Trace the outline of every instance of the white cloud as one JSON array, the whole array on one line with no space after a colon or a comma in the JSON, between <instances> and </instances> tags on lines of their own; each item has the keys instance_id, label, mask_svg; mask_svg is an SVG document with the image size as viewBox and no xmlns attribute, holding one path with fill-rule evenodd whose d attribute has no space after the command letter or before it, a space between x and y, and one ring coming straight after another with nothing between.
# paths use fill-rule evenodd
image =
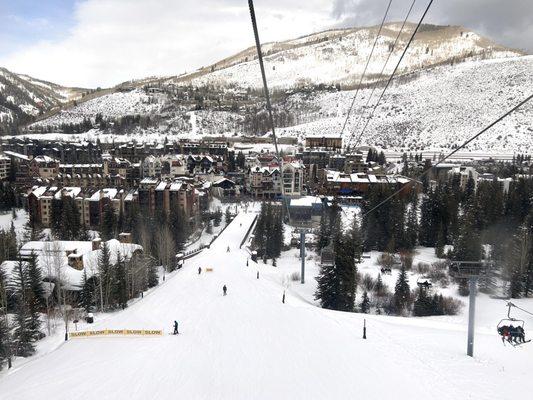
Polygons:
<instances>
[{"instance_id":1,"label":"white cloud","mask_svg":"<svg viewBox=\"0 0 533 400\"><path fill-rule=\"evenodd\" d=\"M75 11L75 25L60 42L42 41L5 57L0 64L12 70L66 85L91 87L100 86L110 86L130 79L156 75L173 75L215 62L253 44L253 38L247 0L87 0L77 4ZM335 24L331 13L332 0L311 0L304 2L296 0L256 0L255 4L262 41L283 40L327 28Z\"/></svg>"}]
</instances>

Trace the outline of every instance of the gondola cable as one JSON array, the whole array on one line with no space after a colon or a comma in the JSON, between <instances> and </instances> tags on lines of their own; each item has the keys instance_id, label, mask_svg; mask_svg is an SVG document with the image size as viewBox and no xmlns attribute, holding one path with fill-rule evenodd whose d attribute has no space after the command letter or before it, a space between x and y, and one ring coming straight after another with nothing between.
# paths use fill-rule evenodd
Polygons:
<instances>
[{"instance_id":1,"label":"gondola cable","mask_svg":"<svg viewBox=\"0 0 533 400\"><path fill-rule=\"evenodd\" d=\"M367 119L364 127L360 133L356 141L355 146L356 147L358 146L363 135L367 127L388 88L394 77L403 59L413 40L428 12L434 0L430 0L425 10L415 28L409 40L385 86L373 108L370 115ZM353 133L351 138L350 136L349 143L353 137Z\"/></svg>"},{"instance_id":2,"label":"gondola cable","mask_svg":"<svg viewBox=\"0 0 533 400\"><path fill-rule=\"evenodd\" d=\"M437 163L428 168L415 178L414 181L419 181L433 168L444 162L460 150L465 147L495 125L512 113L525 104L533 98L533 93L490 124L484 128L479 132L467 140L462 144L437 162ZM369 210L364 213L361 217L362 219L389 201L401 192L405 190L405 186L397 190L375 206Z\"/></svg>"},{"instance_id":3,"label":"gondola cable","mask_svg":"<svg viewBox=\"0 0 533 400\"><path fill-rule=\"evenodd\" d=\"M413 0L409 9L405 17L401 27L389 52L381 70L379 74L379 78L376 81L370 94L365 104L361 109L361 112L353 128L352 134L348 142L345 147L348 149L350 148L350 143L354 133L359 125L360 122L363 117L364 109L367 108L384 74L385 69L389 62L391 57L395 50L401 35L402 34L408 19L417 0Z\"/></svg>"},{"instance_id":4,"label":"gondola cable","mask_svg":"<svg viewBox=\"0 0 533 400\"><path fill-rule=\"evenodd\" d=\"M356 91L352 99L351 104L348 110L340 135L342 138L349 119L358 94L368 67L369 63L371 59L378 40L381 34L382 29L392 3L392 0L389 0L389 2L382 20L369 55L366 62L363 72L360 78L359 83L357 86Z\"/></svg>"}]
</instances>

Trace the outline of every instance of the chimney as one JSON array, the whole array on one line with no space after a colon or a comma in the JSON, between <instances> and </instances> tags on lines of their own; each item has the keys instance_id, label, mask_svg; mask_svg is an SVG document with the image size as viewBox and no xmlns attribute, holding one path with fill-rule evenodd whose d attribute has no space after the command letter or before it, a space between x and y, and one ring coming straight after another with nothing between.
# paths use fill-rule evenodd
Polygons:
<instances>
[{"instance_id":1,"label":"chimney","mask_svg":"<svg viewBox=\"0 0 533 400\"><path fill-rule=\"evenodd\" d=\"M99 250L101 246L101 239L93 239L92 242L92 250Z\"/></svg>"},{"instance_id":2,"label":"chimney","mask_svg":"<svg viewBox=\"0 0 533 400\"><path fill-rule=\"evenodd\" d=\"M131 244L132 242L132 237L131 233L128 233L124 232L119 234L119 242L125 244Z\"/></svg>"}]
</instances>

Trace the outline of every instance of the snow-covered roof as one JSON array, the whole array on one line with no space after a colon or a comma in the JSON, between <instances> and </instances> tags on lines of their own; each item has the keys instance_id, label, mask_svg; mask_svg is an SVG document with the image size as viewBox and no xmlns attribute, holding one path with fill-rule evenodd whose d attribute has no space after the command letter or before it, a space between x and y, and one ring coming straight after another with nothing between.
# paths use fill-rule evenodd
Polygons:
<instances>
[{"instance_id":1,"label":"snow-covered roof","mask_svg":"<svg viewBox=\"0 0 533 400\"><path fill-rule=\"evenodd\" d=\"M4 154L9 156L12 157L17 158L28 161L32 159L30 157L23 154L11 151L4 151Z\"/></svg>"},{"instance_id":2,"label":"snow-covered roof","mask_svg":"<svg viewBox=\"0 0 533 400\"><path fill-rule=\"evenodd\" d=\"M177 182L172 182L170 185L170 191L179 191L183 185L183 182L179 181L175 181Z\"/></svg>"},{"instance_id":3,"label":"snow-covered roof","mask_svg":"<svg viewBox=\"0 0 533 400\"><path fill-rule=\"evenodd\" d=\"M97 272L98 261L101 255L102 249L93 250L93 243L90 241L56 241L52 242L40 241L30 241L22 246L20 252L23 257L28 257L32 252L36 255L38 264L44 277L56 277L59 270L64 283L68 289L75 290L79 290L81 283L83 274L83 270L74 269L68 265L68 255L74 255L81 256L83 261L83 266L89 277ZM122 243L114 238L106 242L110 251L110 263L115 264L119 255L128 261L136 251L142 251L142 246L136 244ZM1 265L9 276L17 261L7 261Z\"/></svg>"},{"instance_id":4,"label":"snow-covered roof","mask_svg":"<svg viewBox=\"0 0 533 400\"><path fill-rule=\"evenodd\" d=\"M51 157L44 155L40 155L33 158L35 159L32 159L36 162L46 162L44 163L52 162L56 162L57 160Z\"/></svg>"},{"instance_id":5,"label":"snow-covered roof","mask_svg":"<svg viewBox=\"0 0 533 400\"><path fill-rule=\"evenodd\" d=\"M97 191L90 197L90 201L98 201L102 198L107 198L114 199L118 193L118 189L114 188L105 188Z\"/></svg>"},{"instance_id":6,"label":"snow-covered roof","mask_svg":"<svg viewBox=\"0 0 533 400\"><path fill-rule=\"evenodd\" d=\"M159 182L159 183L155 189L157 191L163 191L165 190L167 186L167 182L166 181L163 181Z\"/></svg>"},{"instance_id":7,"label":"snow-covered roof","mask_svg":"<svg viewBox=\"0 0 533 400\"><path fill-rule=\"evenodd\" d=\"M79 187L65 187L55 193L54 198L58 200L62 198L60 197L66 196L70 197L75 198L80 194L82 189Z\"/></svg>"},{"instance_id":8,"label":"snow-covered roof","mask_svg":"<svg viewBox=\"0 0 533 400\"><path fill-rule=\"evenodd\" d=\"M290 200L290 206L303 207L310 207L314 204L321 203L321 201L319 197L313 196L307 196L299 198Z\"/></svg>"}]
</instances>

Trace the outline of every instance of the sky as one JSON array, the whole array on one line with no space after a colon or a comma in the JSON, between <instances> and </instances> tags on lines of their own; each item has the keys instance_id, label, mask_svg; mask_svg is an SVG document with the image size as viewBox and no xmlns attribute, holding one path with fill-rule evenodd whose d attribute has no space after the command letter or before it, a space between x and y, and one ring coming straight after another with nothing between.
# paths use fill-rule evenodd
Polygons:
<instances>
[{"instance_id":1,"label":"sky","mask_svg":"<svg viewBox=\"0 0 533 400\"><path fill-rule=\"evenodd\" d=\"M247 0L0 0L0 65L14 71L68 86L89 87L108 87L125 81L151 76L169 76L191 71L204 65L208 65L254 44ZM262 42L289 39L334 27L371 26L379 23L389 0L254 0ZM533 52L533 0L435 0L425 22L447 25L462 25L507 46ZM400 20L413 0L393 0L389 20ZM429 0L417 0L412 20L418 19Z\"/></svg>"}]
</instances>

